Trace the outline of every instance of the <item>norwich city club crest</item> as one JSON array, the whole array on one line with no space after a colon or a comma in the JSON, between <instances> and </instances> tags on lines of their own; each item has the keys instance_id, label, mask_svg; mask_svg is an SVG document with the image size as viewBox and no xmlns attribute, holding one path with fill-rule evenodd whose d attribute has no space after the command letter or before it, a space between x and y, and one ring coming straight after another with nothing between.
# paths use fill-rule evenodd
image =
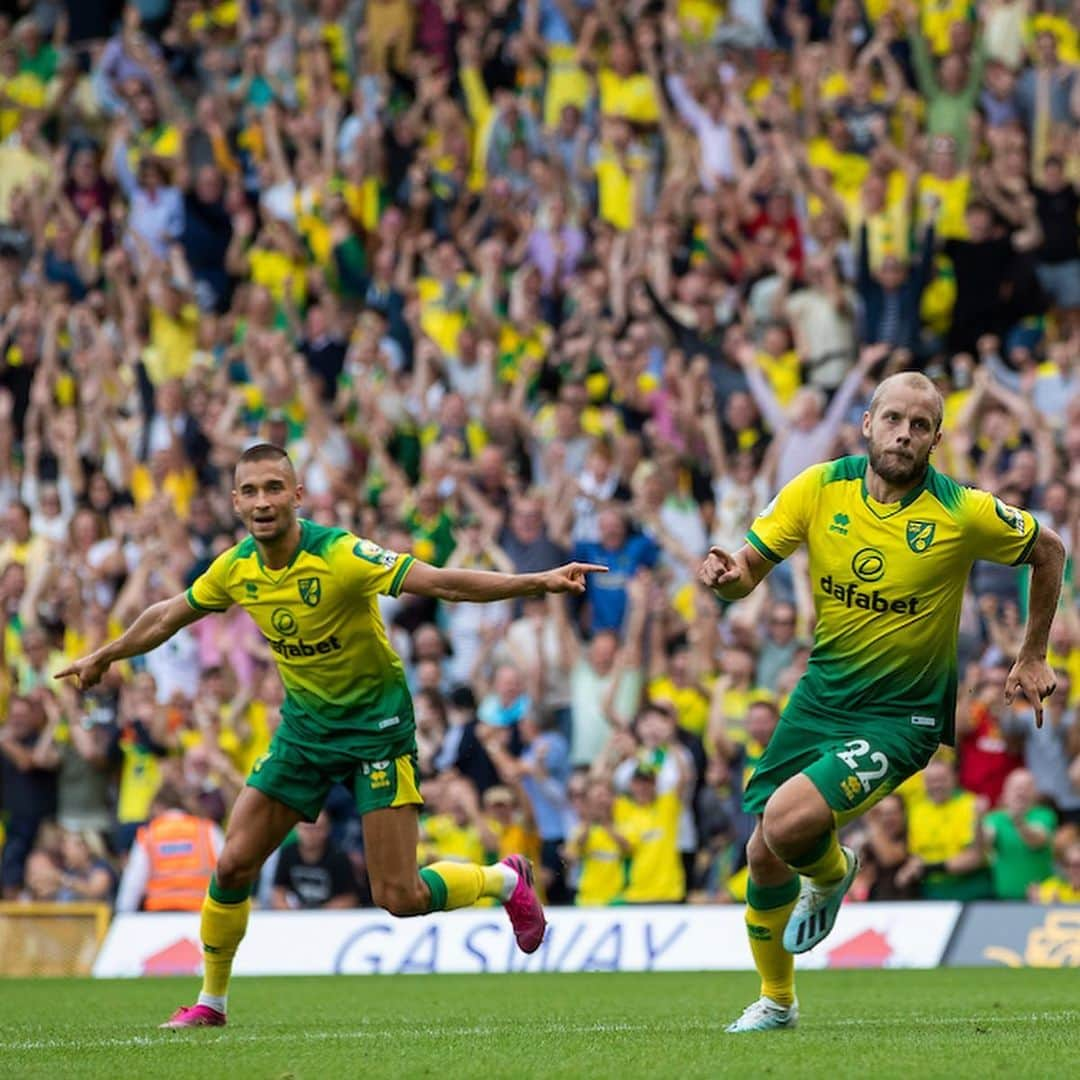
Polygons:
<instances>
[{"instance_id":1,"label":"norwich city club crest","mask_svg":"<svg viewBox=\"0 0 1080 1080\"><path fill-rule=\"evenodd\" d=\"M914 553L921 554L929 548L935 535L936 523L916 520L909 520L907 523L906 538L908 546Z\"/></svg>"},{"instance_id":2,"label":"norwich city club crest","mask_svg":"<svg viewBox=\"0 0 1080 1080\"><path fill-rule=\"evenodd\" d=\"M300 579L298 582L298 589L301 600L308 606L314 607L317 606L321 598L321 586L320 579L315 577Z\"/></svg>"}]
</instances>

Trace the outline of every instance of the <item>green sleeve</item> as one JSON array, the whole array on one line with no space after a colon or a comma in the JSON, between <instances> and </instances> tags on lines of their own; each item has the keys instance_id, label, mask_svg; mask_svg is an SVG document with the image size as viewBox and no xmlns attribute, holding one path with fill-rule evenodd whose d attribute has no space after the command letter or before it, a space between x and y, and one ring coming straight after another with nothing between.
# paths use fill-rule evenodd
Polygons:
<instances>
[{"instance_id":1,"label":"green sleeve","mask_svg":"<svg viewBox=\"0 0 1080 1080\"><path fill-rule=\"evenodd\" d=\"M911 47L913 65L919 90L930 102L938 95L939 91L933 67L933 62L924 36L916 19L909 32L909 40Z\"/></svg>"},{"instance_id":2,"label":"green sleeve","mask_svg":"<svg viewBox=\"0 0 1080 1080\"><path fill-rule=\"evenodd\" d=\"M965 87L964 96L968 104L968 110L972 109L979 93L987 60L987 53L983 37L980 35L975 43L967 83Z\"/></svg>"}]
</instances>

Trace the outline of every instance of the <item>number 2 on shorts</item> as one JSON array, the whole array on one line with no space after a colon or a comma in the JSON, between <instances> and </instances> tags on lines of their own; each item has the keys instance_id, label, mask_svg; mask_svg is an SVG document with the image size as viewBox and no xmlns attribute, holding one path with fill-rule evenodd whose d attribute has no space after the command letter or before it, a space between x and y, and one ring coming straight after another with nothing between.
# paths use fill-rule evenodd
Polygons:
<instances>
[{"instance_id":1,"label":"number 2 on shorts","mask_svg":"<svg viewBox=\"0 0 1080 1080\"><path fill-rule=\"evenodd\" d=\"M873 782L885 776L889 768L888 758L880 751L870 751L870 744L864 739L853 739L844 744L848 748L837 752L837 757L850 768L861 785L864 792L869 794ZM872 769L860 769L858 759L867 759L876 768Z\"/></svg>"}]
</instances>

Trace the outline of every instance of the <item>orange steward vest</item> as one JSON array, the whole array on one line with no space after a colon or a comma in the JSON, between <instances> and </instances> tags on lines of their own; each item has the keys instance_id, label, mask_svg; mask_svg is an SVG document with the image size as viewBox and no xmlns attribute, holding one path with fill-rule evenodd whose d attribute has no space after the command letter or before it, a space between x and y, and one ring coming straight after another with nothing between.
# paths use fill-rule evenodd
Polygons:
<instances>
[{"instance_id":1,"label":"orange steward vest","mask_svg":"<svg viewBox=\"0 0 1080 1080\"><path fill-rule=\"evenodd\" d=\"M210 821L181 812L168 812L153 819L138 831L137 841L146 851L150 865L150 872L145 891L143 909L149 911L199 911L217 860L212 841L213 827Z\"/></svg>"}]
</instances>

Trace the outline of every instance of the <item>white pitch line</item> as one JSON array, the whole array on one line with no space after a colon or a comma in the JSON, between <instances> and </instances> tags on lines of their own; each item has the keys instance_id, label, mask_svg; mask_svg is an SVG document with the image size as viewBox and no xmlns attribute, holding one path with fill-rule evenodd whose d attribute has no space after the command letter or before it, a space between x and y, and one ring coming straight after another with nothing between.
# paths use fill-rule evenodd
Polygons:
<instances>
[{"instance_id":1,"label":"white pitch line","mask_svg":"<svg viewBox=\"0 0 1080 1080\"><path fill-rule=\"evenodd\" d=\"M855 1017L812 1021L807 1025L810 1030L858 1027L868 1030L878 1027L926 1028L1015 1023L1041 1023L1080 1020L1080 1010L1064 1010L968 1017L960 1016L912 1015L873 1019ZM184 1036L163 1032L159 1035L140 1035L94 1039L53 1039L0 1041L0 1052L26 1052L40 1050L65 1050L74 1051L125 1048L176 1046ZM295 1033L272 1032L263 1034L229 1030L196 1036L215 1045L348 1041L399 1037L385 1027L338 1032L322 1031ZM724 1021L672 1021L667 1024L616 1022L530 1024L531 1030L556 1035L655 1033L666 1030L684 1032L689 1030L723 1033ZM509 1024L505 1027L445 1027L434 1025L410 1029L410 1035L442 1039L454 1037L490 1037L504 1033L513 1026Z\"/></svg>"}]
</instances>

